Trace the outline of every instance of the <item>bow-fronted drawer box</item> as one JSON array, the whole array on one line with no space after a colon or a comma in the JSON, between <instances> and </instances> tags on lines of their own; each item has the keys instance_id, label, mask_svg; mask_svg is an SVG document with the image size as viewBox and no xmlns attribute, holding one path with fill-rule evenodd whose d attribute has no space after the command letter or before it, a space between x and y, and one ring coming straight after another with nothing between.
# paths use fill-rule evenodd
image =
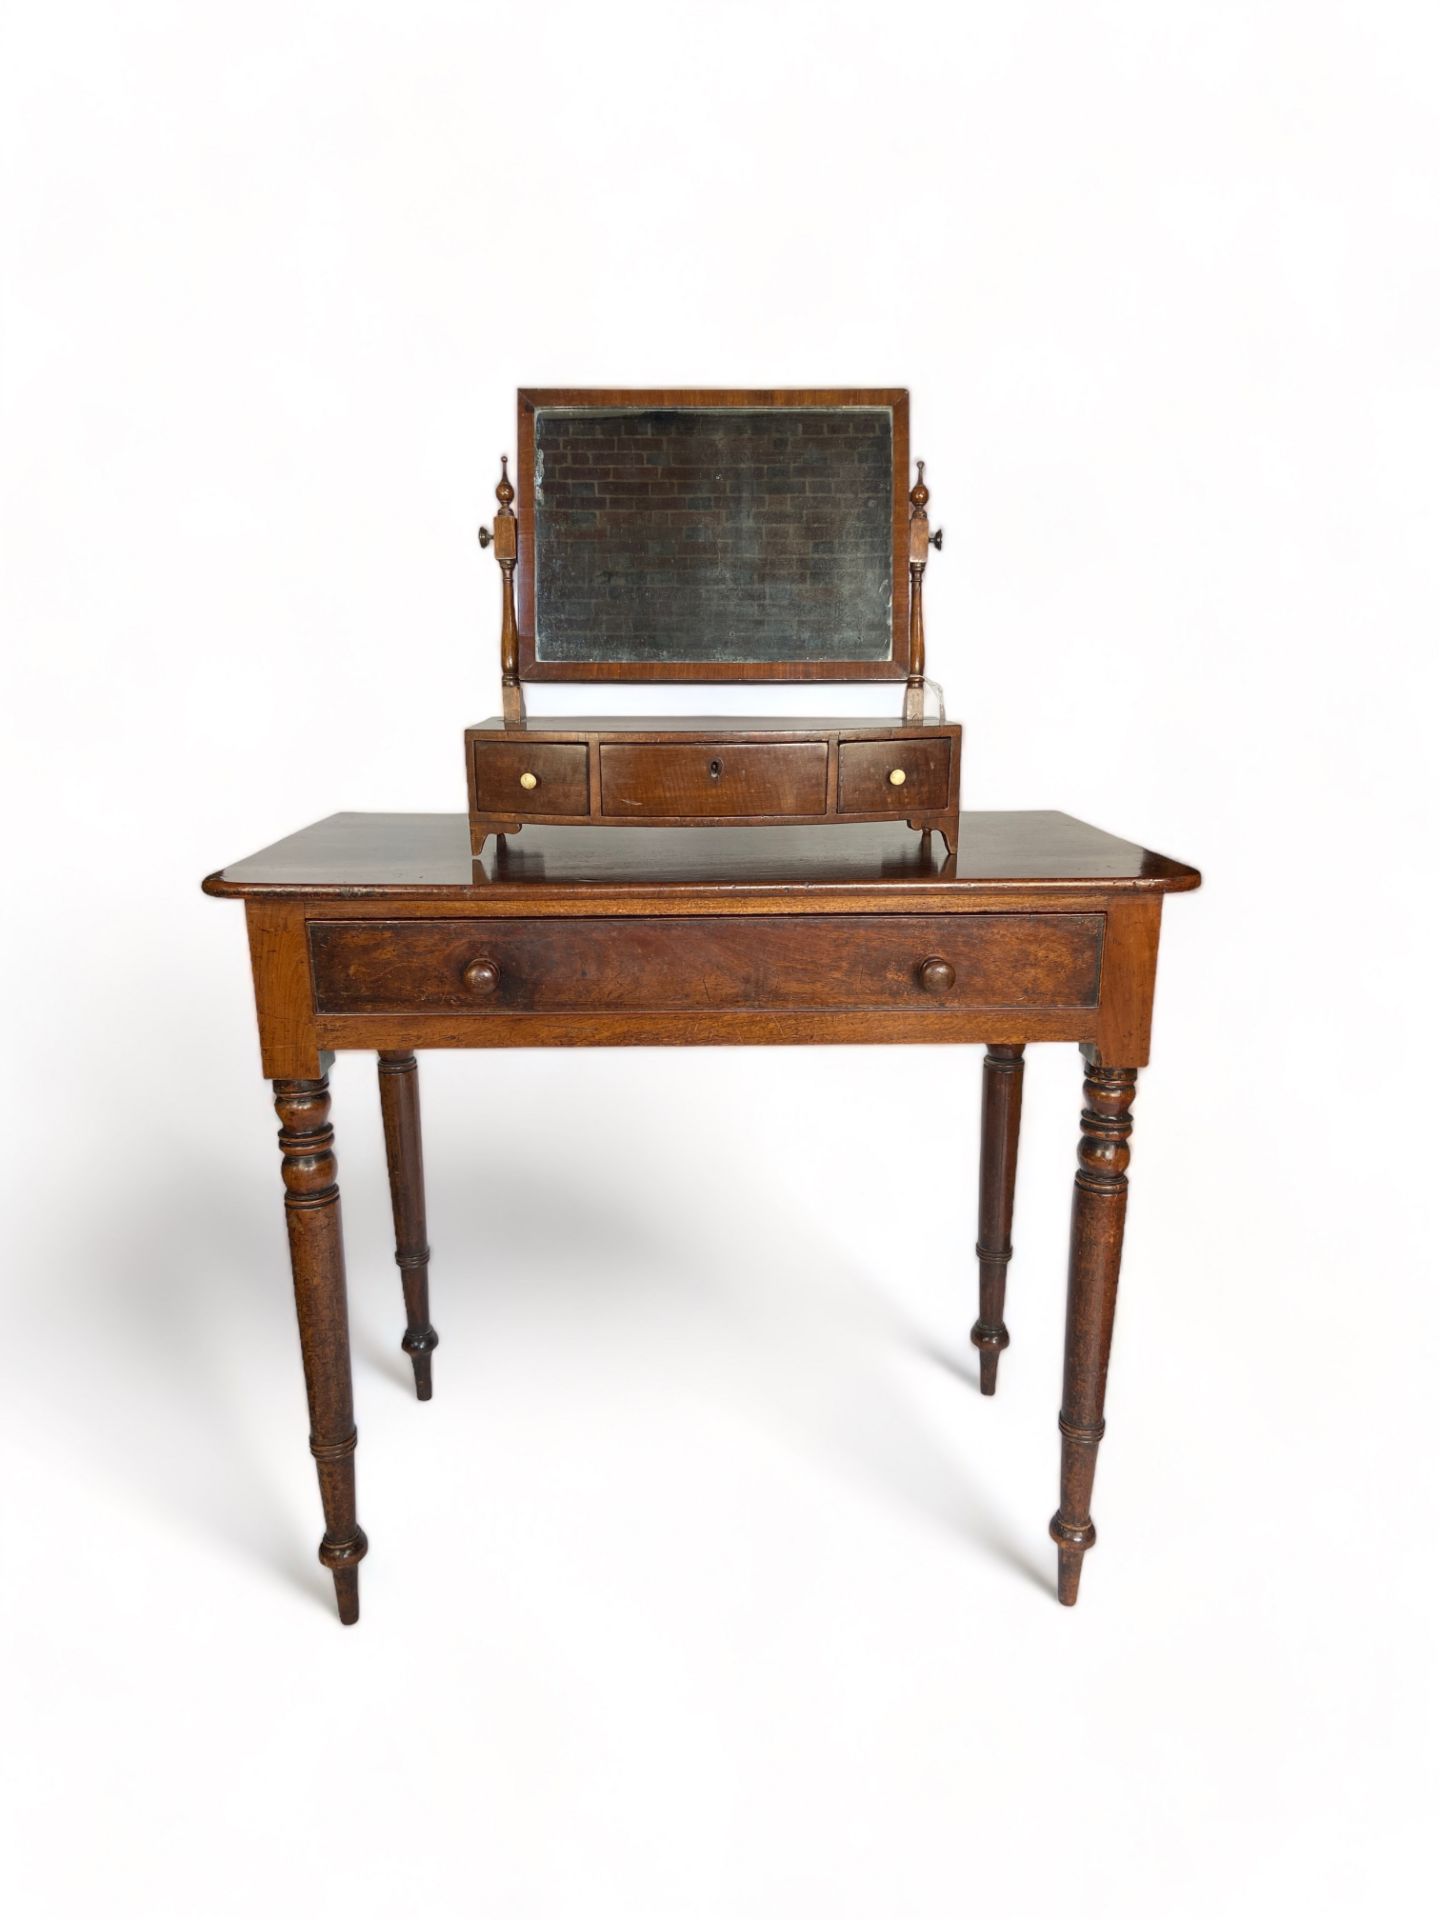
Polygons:
<instances>
[{"instance_id":1,"label":"bow-fronted drawer box","mask_svg":"<svg viewBox=\"0 0 1440 1920\"><path fill-rule=\"evenodd\" d=\"M952 850L959 805L961 729L958 725L775 720L587 720L582 722L546 721L509 726L497 718L468 729L465 735L472 851L478 855L489 836L515 832L527 822L627 825L705 825L904 820L919 830L937 829Z\"/></svg>"}]
</instances>

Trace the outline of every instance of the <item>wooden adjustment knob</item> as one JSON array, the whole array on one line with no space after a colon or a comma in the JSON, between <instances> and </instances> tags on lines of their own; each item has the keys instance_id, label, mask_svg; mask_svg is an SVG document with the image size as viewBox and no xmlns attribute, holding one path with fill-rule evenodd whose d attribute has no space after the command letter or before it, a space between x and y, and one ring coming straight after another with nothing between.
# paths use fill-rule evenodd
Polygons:
<instances>
[{"instance_id":1,"label":"wooden adjustment knob","mask_svg":"<svg viewBox=\"0 0 1440 1920\"><path fill-rule=\"evenodd\" d=\"M921 986L929 993L947 993L954 987L956 977L953 965L942 958L933 956L921 962L920 973Z\"/></svg>"},{"instance_id":2,"label":"wooden adjustment knob","mask_svg":"<svg viewBox=\"0 0 1440 1920\"><path fill-rule=\"evenodd\" d=\"M898 767L891 770L888 775L889 784L898 787L906 783L906 774L904 769Z\"/></svg>"},{"instance_id":3,"label":"wooden adjustment knob","mask_svg":"<svg viewBox=\"0 0 1440 1920\"><path fill-rule=\"evenodd\" d=\"M519 777L519 784L527 791L534 790L538 785L538 778L533 772L525 771Z\"/></svg>"},{"instance_id":4,"label":"wooden adjustment knob","mask_svg":"<svg viewBox=\"0 0 1440 1920\"><path fill-rule=\"evenodd\" d=\"M463 970L462 979L467 988L476 993L494 993L500 981L500 968L492 959L481 957L471 961Z\"/></svg>"}]
</instances>

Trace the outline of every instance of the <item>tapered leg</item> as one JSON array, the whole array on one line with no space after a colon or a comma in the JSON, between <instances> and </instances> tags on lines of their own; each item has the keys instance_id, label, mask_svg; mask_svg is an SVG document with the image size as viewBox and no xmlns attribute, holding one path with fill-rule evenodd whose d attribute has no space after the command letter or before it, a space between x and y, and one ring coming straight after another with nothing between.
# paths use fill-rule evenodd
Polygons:
<instances>
[{"instance_id":1,"label":"tapered leg","mask_svg":"<svg viewBox=\"0 0 1440 1920\"><path fill-rule=\"evenodd\" d=\"M1062 1605L1076 1604L1083 1556L1097 1538L1089 1511L1099 1445L1104 1433L1104 1404L1125 1220L1131 1115L1138 1070L1097 1064L1093 1048L1086 1047L1085 1097L1073 1198L1062 1404L1060 1505L1049 1527L1058 1549L1058 1590Z\"/></svg>"},{"instance_id":2,"label":"tapered leg","mask_svg":"<svg viewBox=\"0 0 1440 1920\"><path fill-rule=\"evenodd\" d=\"M396 1241L396 1260L401 1272L407 1319L402 1349L411 1356L418 1400L427 1401L432 1397L432 1355L439 1338L429 1319L428 1278L429 1248L427 1241L417 1062L412 1051L392 1051L379 1053L379 1084Z\"/></svg>"},{"instance_id":3,"label":"tapered leg","mask_svg":"<svg viewBox=\"0 0 1440 1920\"><path fill-rule=\"evenodd\" d=\"M992 1044L987 1050L983 1067L982 1128L977 1255L979 1266L979 1315L969 1335L978 1351L982 1394L993 1395L996 1390L999 1354L1011 1340L1004 1319L1007 1270L1012 1251L1010 1238L1017 1164L1024 1066L1024 1045Z\"/></svg>"},{"instance_id":4,"label":"tapered leg","mask_svg":"<svg viewBox=\"0 0 1440 1920\"><path fill-rule=\"evenodd\" d=\"M310 1447L315 1458L326 1525L318 1557L333 1574L340 1620L347 1625L359 1620L358 1569L369 1544L356 1519L354 1456L356 1446L342 1233L327 1077L314 1080L278 1080L273 1083L276 1110L282 1124L279 1136L292 1271L311 1427Z\"/></svg>"}]
</instances>

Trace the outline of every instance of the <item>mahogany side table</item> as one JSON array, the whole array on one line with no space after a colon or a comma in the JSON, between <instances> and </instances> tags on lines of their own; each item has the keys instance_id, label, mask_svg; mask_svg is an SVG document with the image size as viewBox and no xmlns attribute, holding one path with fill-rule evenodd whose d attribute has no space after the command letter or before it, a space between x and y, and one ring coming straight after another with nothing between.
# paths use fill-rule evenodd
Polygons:
<instances>
[{"instance_id":1,"label":"mahogany side table","mask_svg":"<svg viewBox=\"0 0 1440 1920\"><path fill-rule=\"evenodd\" d=\"M736 828L541 828L472 860L467 815L336 814L207 879L205 892L246 902L263 1070L274 1086L295 1299L325 1528L319 1559L333 1573L341 1621L358 1620L358 1569L368 1544L356 1516L354 1419L342 1237L327 1071L333 1049L376 1051L406 1324L418 1398L431 1397L432 1353L416 1048L984 1042L978 1254L980 1310L972 1331L984 1393L994 1393L1001 1350L1025 1045L1046 1040L1079 1043L1084 1059L1084 1099L1074 1188L1061 1411L1060 1502L1052 1522L1061 1602L1075 1604L1083 1556L1096 1537L1090 1514L1124 1228L1132 1103L1149 1036L1163 896L1199 886L1197 871L1053 812L961 813L955 850L896 825Z\"/></svg>"}]
</instances>

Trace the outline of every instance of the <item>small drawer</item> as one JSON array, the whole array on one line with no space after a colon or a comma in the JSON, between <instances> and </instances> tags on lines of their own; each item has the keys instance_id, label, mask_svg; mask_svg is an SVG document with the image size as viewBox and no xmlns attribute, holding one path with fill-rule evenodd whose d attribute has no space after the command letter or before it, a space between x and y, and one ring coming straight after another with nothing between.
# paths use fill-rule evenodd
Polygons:
<instances>
[{"instance_id":1,"label":"small drawer","mask_svg":"<svg viewBox=\"0 0 1440 1920\"><path fill-rule=\"evenodd\" d=\"M719 739L705 744L602 745L600 751L602 813L610 819L752 817L775 815L824 815L826 808L827 745L822 741L738 745Z\"/></svg>"},{"instance_id":2,"label":"small drawer","mask_svg":"<svg viewBox=\"0 0 1440 1920\"><path fill-rule=\"evenodd\" d=\"M587 815L589 811L588 748L583 744L570 744L472 741L474 809L477 813L527 817L539 814Z\"/></svg>"},{"instance_id":3,"label":"small drawer","mask_svg":"<svg viewBox=\"0 0 1440 1920\"><path fill-rule=\"evenodd\" d=\"M842 742L839 746L838 812L845 813L893 813L899 815L952 810L951 745L949 739L929 740L908 739L891 742Z\"/></svg>"},{"instance_id":4,"label":"small drawer","mask_svg":"<svg viewBox=\"0 0 1440 1920\"><path fill-rule=\"evenodd\" d=\"M308 927L316 1009L323 1014L466 1012L655 1012L904 1010L939 1014L945 1009L1089 1008L1097 1005L1104 916L1100 914L770 915L747 914L665 918L315 921Z\"/></svg>"}]
</instances>

